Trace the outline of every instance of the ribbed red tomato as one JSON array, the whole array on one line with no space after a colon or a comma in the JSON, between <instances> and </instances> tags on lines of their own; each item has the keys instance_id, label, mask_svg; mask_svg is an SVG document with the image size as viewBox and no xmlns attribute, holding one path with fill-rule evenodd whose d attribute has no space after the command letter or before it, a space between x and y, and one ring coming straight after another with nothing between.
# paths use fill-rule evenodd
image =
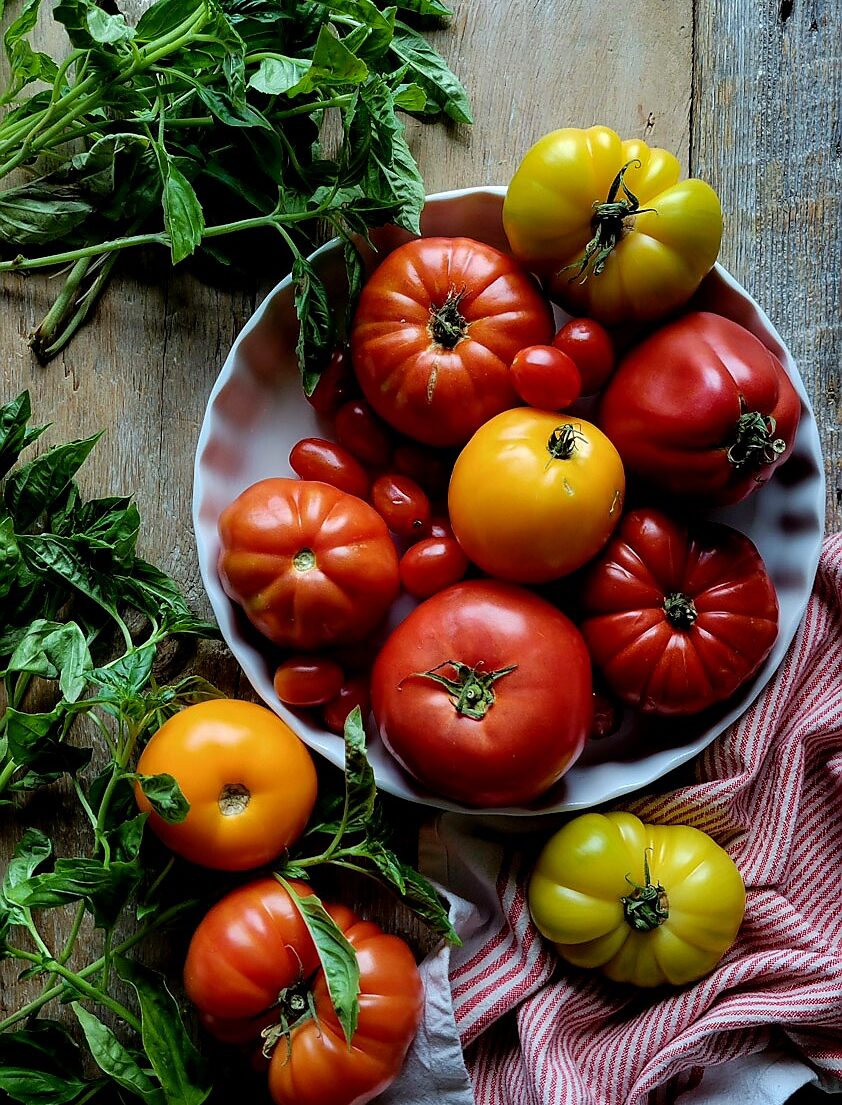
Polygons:
<instances>
[{"instance_id":1,"label":"ribbed red tomato","mask_svg":"<svg viewBox=\"0 0 842 1105\"><path fill-rule=\"evenodd\" d=\"M775 589L757 549L746 536L728 526L713 521L687 525L654 509L640 509L628 512L600 558L589 569L583 583L581 627L593 659L614 694L643 712L661 715L693 714L729 697L755 674L777 639L779 607Z\"/></svg>"},{"instance_id":2,"label":"ribbed red tomato","mask_svg":"<svg viewBox=\"0 0 842 1105\"><path fill-rule=\"evenodd\" d=\"M384 521L368 503L325 483L274 477L251 485L220 514L219 525L221 548L218 566L221 582L227 594L242 606L254 626L274 643L305 650L364 639L380 623L399 590L398 556Z\"/></svg>"},{"instance_id":3,"label":"ribbed red tomato","mask_svg":"<svg viewBox=\"0 0 842 1105\"><path fill-rule=\"evenodd\" d=\"M273 1049L269 1070L269 1089L275 1105L363 1105L385 1089L398 1073L421 1020L423 986L410 948L399 937L385 934L375 923L362 920L345 906L323 903L356 952L360 973L359 1017L350 1047L335 1013L312 938L288 891L271 876L240 886L221 899L201 921L192 938L185 963L185 987L209 1033L226 1042L259 1042L261 1029L285 1016L290 1024L305 1013ZM291 885L299 898L313 894L307 884L295 882ZM315 1015L307 1016L307 990L311 994Z\"/></svg>"},{"instance_id":4,"label":"ribbed red tomato","mask_svg":"<svg viewBox=\"0 0 842 1105\"><path fill-rule=\"evenodd\" d=\"M584 641L573 623L556 607L524 588L491 579L457 583L421 603L391 634L377 658L372 675L372 707L384 743L409 772L437 794L473 806L497 807L527 803L555 783L579 755L590 730L593 705L590 662Z\"/></svg>"},{"instance_id":5,"label":"ribbed red tomato","mask_svg":"<svg viewBox=\"0 0 842 1105\"><path fill-rule=\"evenodd\" d=\"M756 336L732 320L709 312L691 312L656 331L625 357L603 391L598 423L617 448L627 472L670 494L718 505L738 502L764 483L792 451L800 416L800 399L780 361Z\"/></svg>"},{"instance_id":6,"label":"ribbed red tomato","mask_svg":"<svg viewBox=\"0 0 842 1105\"><path fill-rule=\"evenodd\" d=\"M432 446L461 445L488 417L520 404L508 371L515 354L525 346L549 343L554 331L552 311L531 275L508 255L473 239L432 237L411 241L392 252L378 267L363 289L350 335L353 366L367 400L385 421L409 436Z\"/></svg>"}]
</instances>

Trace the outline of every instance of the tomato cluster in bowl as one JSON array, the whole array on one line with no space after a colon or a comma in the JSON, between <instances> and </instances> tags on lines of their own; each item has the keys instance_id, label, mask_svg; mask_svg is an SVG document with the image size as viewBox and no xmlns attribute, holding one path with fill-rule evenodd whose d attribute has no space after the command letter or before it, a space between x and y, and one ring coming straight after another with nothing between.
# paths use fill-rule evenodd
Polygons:
<instances>
[{"instance_id":1,"label":"tomato cluster in bowl","mask_svg":"<svg viewBox=\"0 0 842 1105\"><path fill-rule=\"evenodd\" d=\"M801 403L777 359L747 330L720 315L694 311L610 335L595 319L574 320L556 335L549 303L529 271L510 256L474 240L433 235L397 248L380 264L363 291L350 337L350 351L336 354L310 399L324 421L324 437L299 440L289 458L297 479L262 480L255 514L238 538L230 519L243 511L240 499L221 515L221 579L258 629L288 653L276 672L275 691L291 707L317 710L327 728L337 729L351 705L367 706L370 689L379 733L405 769L434 793L482 808L525 803L546 790L574 762L594 724L592 670L611 699L650 716L688 716L730 697L758 670L778 634L777 597L758 553L746 536L692 516L754 493L791 451ZM310 540L288 551L293 574L281 572L262 541L271 533L270 518L320 523L324 553ZM422 602L384 641L383 622L401 591ZM555 628L537 627L523 612L537 601ZM578 382L596 397L576 402Z\"/></svg>"}]
</instances>

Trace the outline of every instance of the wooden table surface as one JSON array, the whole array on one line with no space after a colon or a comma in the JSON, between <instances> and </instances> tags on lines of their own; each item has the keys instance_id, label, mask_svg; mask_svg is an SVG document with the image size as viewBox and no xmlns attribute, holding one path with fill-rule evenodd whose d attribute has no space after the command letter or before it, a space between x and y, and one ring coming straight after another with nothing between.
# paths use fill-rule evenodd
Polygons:
<instances>
[{"instance_id":1,"label":"wooden table surface","mask_svg":"<svg viewBox=\"0 0 842 1105\"><path fill-rule=\"evenodd\" d=\"M838 290L842 252L840 195L842 152L842 9L836 0L455 0L455 19L434 38L471 93L476 125L424 126L409 121L409 135L429 192L484 183L505 184L531 142L557 126L602 124L675 151L685 168L709 181L722 198L726 224L720 260L763 306L788 344L811 396L826 459L828 532L842 527L842 436L840 432L840 325ZM44 445L108 430L81 475L88 493L133 493L144 520L140 552L175 576L199 612L209 613L198 570L191 520L192 462L207 397L232 341L270 285L244 284L235 290L212 287L181 271L172 276L151 257L125 262L90 323L60 356L44 368L35 361L24 339L49 306L48 277L4 277L0 338L3 360L3 401L29 388L36 422L53 422ZM203 650L199 670L229 693L249 694L223 645ZM393 924L405 920L389 902L375 900L370 907Z\"/></svg>"}]
</instances>

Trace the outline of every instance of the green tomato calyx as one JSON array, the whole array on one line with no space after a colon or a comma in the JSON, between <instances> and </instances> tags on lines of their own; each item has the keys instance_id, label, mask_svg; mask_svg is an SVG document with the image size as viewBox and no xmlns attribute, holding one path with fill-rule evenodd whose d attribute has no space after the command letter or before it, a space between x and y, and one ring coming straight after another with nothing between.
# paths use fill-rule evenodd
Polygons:
<instances>
[{"instance_id":1,"label":"green tomato calyx","mask_svg":"<svg viewBox=\"0 0 842 1105\"><path fill-rule=\"evenodd\" d=\"M278 1021L262 1029L260 1035L263 1040L262 1053L265 1058L270 1058L275 1048L282 1038L286 1041L287 1053L285 1061L288 1061L291 1053L291 1033L298 1025L310 1019L318 1021L314 998L308 980L303 978L295 984L282 990L274 1007L277 1011Z\"/></svg>"},{"instance_id":2,"label":"green tomato calyx","mask_svg":"<svg viewBox=\"0 0 842 1105\"><path fill-rule=\"evenodd\" d=\"M291 560L296 571L303 573L312 570L316 565L316 557L314 551L308 548L303 548Z\"/></svg>"},{"instance_id":3,"label":"green tomato calyx","mask_svg":"<svg viewBox=\"0 0 842 1105\"><path fill-rule=\"evenodd\" d=\"M665 889L660 883L652 884L647 856L648 848L644 852L644 864L645 884L641 886L633 881L630 876L626 874L626 880L634 889L632 894L621 897L626 921L633 930L640 932L649 932L663 924L669 917L668 900Z\"/></svg>"},{"instance_id":4,"label":"green tomato calyx","mask_svg":"<svg viewBox=\"0 0 842 1105\"><path fill-rule=\"evenodd\" d=\"M436 307L431 307L428 331L433 341L438 345L451 351L468 334L468 324L460 310L460 303L466 293L466 288L459 290L451 287L443 304Z\"/></svg>"},{"instance_id":5,"label":"green tomato calyx","mask_svg":"<svg viewBox=\"0 0 842 1105\"><path fill-rule=\"evenodd\" d=\"M775 438L776 420L771 416L767 416L757 412L745 412L738 419L734 443L727 450L727 459L737 470L756 469L775 462L786 449L786 442L781 438Z\"/></svg>"},{"instance_id":6,"label":"green tomato calyx","mask_svg":"<svg viewBox=\"0 0 842 1105\"><path fill-rule=\"evenodd\" d=\"M680 592L668 594L664 599L663 608L665 615L672 626L677 629L690 630L698 617L698 613L692 598Z\"/></svg>"},{"instance_id":7,"label":"green tomato calyx","mask_svg":"<svg viewBox=\"0 0 842 1105\"><path fill-rule=\"evenodd\" d=\"M639 200L629 189L625 182L625 174L631 166L640 167L642 163L636 158L624 164L612 182L606 201L594 203L594 214L591 221L593 236L586 246L582 257L577 261L565 266L561 271L575 268L571 281L581 278L583 284L590 274L595 277L601 274L611 253L627 230L626 218L655 210L651 208L640 208ZM617 198L621 191L624 198Z\"/></svg>"},{"instance_id":8,"label":"green tomato calyx","mask_svg":"<svg viewBox=\"0 0 842 1105\"><path fill-rule=\"evenodd\" d=\"M490 672L481 671L481 664L472 667L459 661L449 660L424 673L417 673L419 677L431 679L446 689L458 714L477 720L482 720L495 701L496 696L493 685L496 681L516 670L517 664ZM454 676L450 677L440 674L440 668L453 668Z\"/></svg>"},{"instance_id":9,"label":"green tomato calyx","mask_svg":"<svg viewBox=\"0 0 842 1105\"><path fill-rule=\"evenodd\" d=\"M563 460L570 459L575 452L578 443L587 441L587 437L581 430L581 426L570 423L566 423L555 428L550 436L547 445L547 449L552 459Z\"/></svg>"}]
</instances>

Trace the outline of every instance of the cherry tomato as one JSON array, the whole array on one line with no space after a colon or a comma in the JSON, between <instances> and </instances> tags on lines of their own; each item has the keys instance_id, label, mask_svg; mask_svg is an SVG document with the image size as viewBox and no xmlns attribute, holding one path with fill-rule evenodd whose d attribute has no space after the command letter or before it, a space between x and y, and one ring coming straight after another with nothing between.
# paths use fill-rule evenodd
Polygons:
<instances>
[{"instance_id":1,"label":"cherry tomato","mask_svg":"<svg viewBox=\"0 0 842 1105\"><path fill-rule=\"evenodd\" d=\"M430 537L415 544L406 551L400 561L400 576L403 587L414 597L426 598L461 580L469 567L469 561L454 537Z\"/></svg>"},{"instance_id":2,"label":"cherry tomato","mask_svg":"<svg viewBox=\"0 0 842 1105\"><path fill-rule=\"evenodd\" d=\"M251 869L269 863L300 836L312 811L317 789L316 771L308 749L287 724L268 709L249 702L217 698L190 706L171 717L151 738L138 761L137 772L147 776L167 774L175 778L191 809L180 823L169 823L152 810L138 783L135 792L137 805L149 815L149 826L173 852L197 864L216 869L235 871Z\"/></svg>"},{"instance_id":3,"label":"cherry tomato","mask_svg":"<svg viewBox=\"0 0 842 1105\"><path fill-rule=\"evenodd\" d=\"M552 345L535 345L527 347L516 354L511 365L513 383L518 394L528 405L545 410L561 410L566 408L578 398L581 392L581 378L576 364L566 353Z\"/></svg>"},{"instance_id":4,"label":"cherry tomato","mask_svg":"<svg viewBox=\"0 0 842 1105\"><path fill-rule=\"evenodd\" d=\"M322 720L329 731L341 735L344 731L344 725L348 715L355 707L359 707L365 720L371 710L371 697L370 672L363 672L348 677L336 696L321 707Z\"/></svg>"},{"instance_id":5,"label":"cherry tomato","mask_svg":"<svg viewBox=\"0 0 842 1105\"><path fill-rule=\"evenodd\" d=\"M293 470L301 479L321 481L363 499L367 498L370 482L367 473L357 459L341 446L325 439L317 438L305 438L295 444L289 455L289 462Z\"/></svg>"},{"instance_id":6,"label":"cherry tomato","mask_svg":"<svg viewBox=\"0 0 842 1105\"><path fill-rule=\"evenodd\" d=\"M315 388L308 400L317 413L326 417L334 415L340 406L358 392L348 353L342 349L338 349L333 352L328 363L320 375Z\"/></svg>"},{"instance_id":7,"label":"cherry tomato","mask_svg":"<svg viewBox=\"0 0 842 1105\"><path fill-rule=\"evenodd\" d=\"M432 518L429 528L429 533L430 537L439 538L451 538L454 536L452 527L448 516L441 516L437 515Z\"/></svg>"},{"instance_id":8,"label":"cherry tomato","mask_svg":"<svg viewBox=\"0 0 842 1105\"><path fill-rule=\"evenodd\" d=\"M315 411L327 418L336 413L343 403L359 392L356 379L350 365L350 358L345 349L335 349L319 377L312 394L306 398Z\"/></svg>"},{"instance_id":9,"label":"cherry tomato","mask_svg":"<svg viewBox=\"0 0 842 1105\"><path fill-rule=\"evenodd\" d=\"M553 340L553 345L568 355L577 366L581 379L581 394L586 395L593 394L603 386L613 371L615 364L615 352L612 339L605 327L595 320L584 318L574 318L561 327Z\"/></svg>"},{"instance_id":10,"label":"cherry tomato","mask_svg":"<svg viewBox=\"0 0 842 1105\"><path fill-rule=\"evenodd\" d=\"M306 655L296 655L288 658L277 667L274 677L274 688L281 702L295 707L308 707L321 705L329 701L339 693L345 678L344 670L339 663L327 657Z\"/></svg>"},{"instance_id":11,"label":"cherry tomato","mask_svg":"<svg viewBox=\"0 0 842 1105\"><path fill-rule=\"evenodd\" d=\"M431 516L431 510L429 498L421 487L411 477L390 473L377 478L374 482L371 491L371 503L394 534L403 538L417 540L427 535Z\"/></svg>"},{"instance_id":12,"label":"cherry tomato","mask_svg":"<svg viewBox=\"0 0 842 1105\"><path fill-rule=\"evenodd\" d=\"M365 466L382 471L390 466L392 454L392 441L389 432L375 414L369 405L363 400L352 400L342 405L336 413L334 427L338 442Z\"/></svg>"},{"instance_id":13,"label":"cherry tomato","mask_svg":"<svg viewBox=\"0 0 842 1105\"><path fill-rule=\"evenodd\" d=\"M394 471L413 478L431 497L445 496L453 464L454 457L446 452L426 447L420 444L408 443L398 446L395 450L393 460Z\"/></svg>"}]
</instances>

